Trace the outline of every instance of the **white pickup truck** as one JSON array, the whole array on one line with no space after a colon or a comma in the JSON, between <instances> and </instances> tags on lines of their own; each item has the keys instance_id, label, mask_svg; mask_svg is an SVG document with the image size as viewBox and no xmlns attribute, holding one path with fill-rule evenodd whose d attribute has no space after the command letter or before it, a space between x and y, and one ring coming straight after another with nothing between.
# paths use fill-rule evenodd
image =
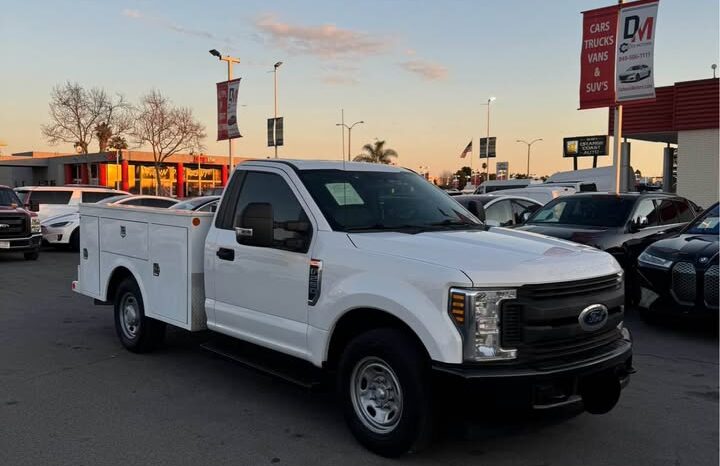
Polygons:
<instances>
[{"instance_id":1,"label":"white pickup truck","mask_svg":"<svg viewBox=\"0 0 720 466\"><path fill-rule=\"evenodd\" d=\"M396 456L415 448L429 438L437 408L448 409L449 403L437 403L438 381L470 388L463 403L493 405L507 397L513 405L546 408L582 400L587 411L601 414L613 408L632 371L631 337L623 325L623 277L621 268L609 254L569 242L502 228L485 228L479 204L466 209L417 174L400 168L374 164L287 160L265 160L242 163L235 170L215 215L208 213L90 205L81 205L80 266L72 289L114 307L117 334L123 345L133 352L147 352L162 342L167 324L191 331L208 330L283 353L336 376L341 402L350 429L361 443L379 455Z\"/></svg>"}]
</instances>

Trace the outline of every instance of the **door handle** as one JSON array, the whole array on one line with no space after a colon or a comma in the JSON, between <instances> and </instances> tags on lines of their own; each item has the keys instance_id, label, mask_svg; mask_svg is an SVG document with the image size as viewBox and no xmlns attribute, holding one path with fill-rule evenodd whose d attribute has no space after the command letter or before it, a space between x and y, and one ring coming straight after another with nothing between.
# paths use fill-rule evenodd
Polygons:
<instances>
[{"instance_id":1,"label":"door handle","mask_svg":"<svg viewBox=\"0 0 720 466\"><path fill-rule=\"evenodd\" d=\"M222 247L217 250L216 254L219 259L224 260L230 261L234 261L235 253L234 249L224 248L223 249Z\"/></svg>"}]
</instances>

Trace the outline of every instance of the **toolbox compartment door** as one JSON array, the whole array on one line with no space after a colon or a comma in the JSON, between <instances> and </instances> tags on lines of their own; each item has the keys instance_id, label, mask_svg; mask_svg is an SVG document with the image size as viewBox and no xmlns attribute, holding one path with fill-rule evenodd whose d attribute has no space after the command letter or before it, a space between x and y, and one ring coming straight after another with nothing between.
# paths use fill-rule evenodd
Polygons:
<instances>
[{"instance_id":1,"label":"toolbox compartment door","mask_svg":"<svg viewBox=\"0 0 720 466\"><path fill-rule=\"evenodd\" d=\"M149 224L150 259L147 265L149 267L146 284L148 290L147 297L147 308L149 316L158 315L163 321L171 321L187 325L189 321L189 313L188 298L189 294L188 281L188 231L184 227L153 224Z\"/></svg>"},{"instance_id":2,"label":"toolbox compartment door","mask_svg":"<svg viewBox=\"0 0 720 466\"><path fill-rule=\"evenodd\" d=\"M80 254L78 275L79 283L84 292L92 296L98 296L100 291L99 287L100 275L99 232L99 218L95 216L80 215Z\"/></svg>"}]
</instances>

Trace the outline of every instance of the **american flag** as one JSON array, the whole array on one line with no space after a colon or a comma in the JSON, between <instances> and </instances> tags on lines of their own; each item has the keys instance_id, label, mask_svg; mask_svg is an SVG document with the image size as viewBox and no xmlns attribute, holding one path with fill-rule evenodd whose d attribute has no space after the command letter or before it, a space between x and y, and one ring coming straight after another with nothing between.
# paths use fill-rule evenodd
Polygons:
<instances>
[{"instance_id":1,"label":"american flag","mask_svg":"<svg viewBox=\"0 0 720 466\"><path fill-rule=\"evenodd\" d=\"M464 158L468 155L467 154L472 152L472 139L467 145L461 154L460 158Z\"/></svg>"}]
</instances>

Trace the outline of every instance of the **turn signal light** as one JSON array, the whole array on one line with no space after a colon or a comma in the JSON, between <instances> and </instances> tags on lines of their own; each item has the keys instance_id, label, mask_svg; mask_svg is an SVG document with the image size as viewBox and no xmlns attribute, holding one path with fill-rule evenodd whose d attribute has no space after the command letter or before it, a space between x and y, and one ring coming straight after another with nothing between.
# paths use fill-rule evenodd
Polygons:
<instances>
[{"instance_id":1,"label":"turn signal light","mask_svg":"<svg viewBox=\"0 0 720 466\"><path fill-rule=\"evenodd\" d=\"M451 299L449 312L450 316L456 325L462 326L465 322L465 295L461 293L451 293L450 298Z\"/></svg>"}]
</instances>

